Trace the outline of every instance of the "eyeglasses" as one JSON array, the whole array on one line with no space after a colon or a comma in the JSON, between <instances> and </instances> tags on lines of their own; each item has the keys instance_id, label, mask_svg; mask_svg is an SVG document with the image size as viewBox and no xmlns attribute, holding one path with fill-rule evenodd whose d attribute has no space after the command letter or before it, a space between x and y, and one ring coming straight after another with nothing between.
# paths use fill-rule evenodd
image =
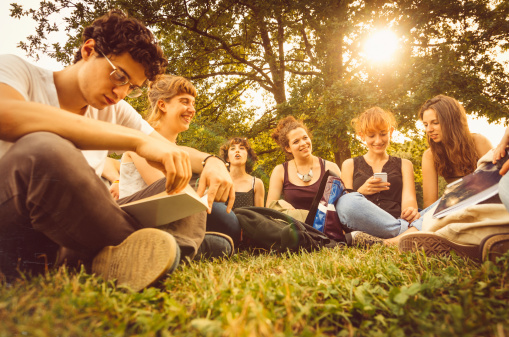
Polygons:
<instances>
[{"instance_id":1,"label":"eyeglasses","mask_svg":"<svg viewBox=\"0 0 509 337\"><path fill-rule=\"evenodd\" d=\"M116 86L123 86L129 83L129 93L126 95L131 98L135 98L141 96L143 92L142 88L136 85L133 85L129 80L127 75L121 70L117 68L103 52L100 52L109 63L113 69L109 76L111 82Z\"/></svg>"}]
</instances>

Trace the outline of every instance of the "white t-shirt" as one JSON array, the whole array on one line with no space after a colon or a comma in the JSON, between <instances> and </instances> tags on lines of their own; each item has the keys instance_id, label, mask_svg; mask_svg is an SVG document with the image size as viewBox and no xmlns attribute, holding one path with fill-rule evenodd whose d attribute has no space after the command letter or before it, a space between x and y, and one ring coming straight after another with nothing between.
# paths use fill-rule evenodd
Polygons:
<instances>
[{"instance_id":1,"label":"white t-shirt","mask_svg":"<svg viewBox=\"0 0 509 337\"><path fill-rule=\"evenodd\" d=\"M14 55L0 55L0 83L4 83L10 86L16 90L28 101L41 103L60 108L58 97L53 77L53 72L33 65ZM148 135L155 130L126 102L122 100L118 103L101 110L89 106L84 116L90 118L104 121L125 126L131 128L139 130ZM108 151L104 150L82 151L90 166L96 171L96 173L100 176L102 172ZM13 143L0 140L0 159Z\"/></svg>"}]
</instances>

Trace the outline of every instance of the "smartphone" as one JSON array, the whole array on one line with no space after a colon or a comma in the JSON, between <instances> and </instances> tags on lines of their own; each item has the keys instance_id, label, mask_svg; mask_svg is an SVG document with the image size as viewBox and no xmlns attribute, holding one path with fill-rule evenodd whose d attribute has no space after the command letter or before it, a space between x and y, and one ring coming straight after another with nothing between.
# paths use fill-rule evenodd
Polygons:
<instances>
[{"instance_id":1,"label":"smartphone","mask_svg":"<svg viewBox=\"0 0 509 337\"><path fill-rule=\"evenodd\" d=\"M374 178L381 178L381 182L387 182L387 174L386 172L383 172L379 173L374 173Z\"/></svg>"}]
</instances>

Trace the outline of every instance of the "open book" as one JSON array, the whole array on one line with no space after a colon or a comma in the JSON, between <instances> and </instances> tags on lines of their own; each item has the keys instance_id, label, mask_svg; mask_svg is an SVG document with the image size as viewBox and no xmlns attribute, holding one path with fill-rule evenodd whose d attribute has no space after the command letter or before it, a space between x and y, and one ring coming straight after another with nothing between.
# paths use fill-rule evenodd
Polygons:
<instances>
[{"instance_id":1,"label":"open book","mask_svg":"<svg viewBox=\"0 0 509 337\"><path fill-rule=\"evenodd\" d=\"M152 227L164 225L191 215L208 209L206 193L201 199L189 184L183 191L177 194L168 195L166 191L143 199L131 202L120 206L123 210L131 215L146 227Z\"/></svg>"},{"instance_id":2,"label":"open book","mask_svg":"<svg viewBox=\"0 0 509 337\"><path fill-rule=\"evenodd\" d=\"M447 186L441 199L433 215L434 218L442 218L450 213L481 202L497 194L498 194L498 185L501 178L497 165L490 162L484 162L476 171L448 185Z\"/></svg>"}]
</instances>

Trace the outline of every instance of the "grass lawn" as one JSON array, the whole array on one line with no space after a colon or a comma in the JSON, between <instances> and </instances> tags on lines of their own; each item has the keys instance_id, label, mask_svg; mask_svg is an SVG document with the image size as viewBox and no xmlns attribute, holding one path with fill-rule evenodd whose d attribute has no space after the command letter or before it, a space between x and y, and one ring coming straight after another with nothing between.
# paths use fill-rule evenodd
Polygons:
<instances>
[{"instance_id":1,"label":"grass lawn","mask_svg":"<svg viewBox=\"0 0 509 337\"><path fill-rule=\"evenodd\" d=\"M72 273L62 268L46 275L0 287L0 336L314 336L332 335L341 336L509 336L509 253L498 267L491 263L478 264L458 257L428 257L423 254L401 254L397 249L377 245L369 250L352 248L293 254L253 254L245 252L229 260L201 261L182 266L158 288L150 288L136 294L83 272Z\"/></svg>"}]
</instances>

